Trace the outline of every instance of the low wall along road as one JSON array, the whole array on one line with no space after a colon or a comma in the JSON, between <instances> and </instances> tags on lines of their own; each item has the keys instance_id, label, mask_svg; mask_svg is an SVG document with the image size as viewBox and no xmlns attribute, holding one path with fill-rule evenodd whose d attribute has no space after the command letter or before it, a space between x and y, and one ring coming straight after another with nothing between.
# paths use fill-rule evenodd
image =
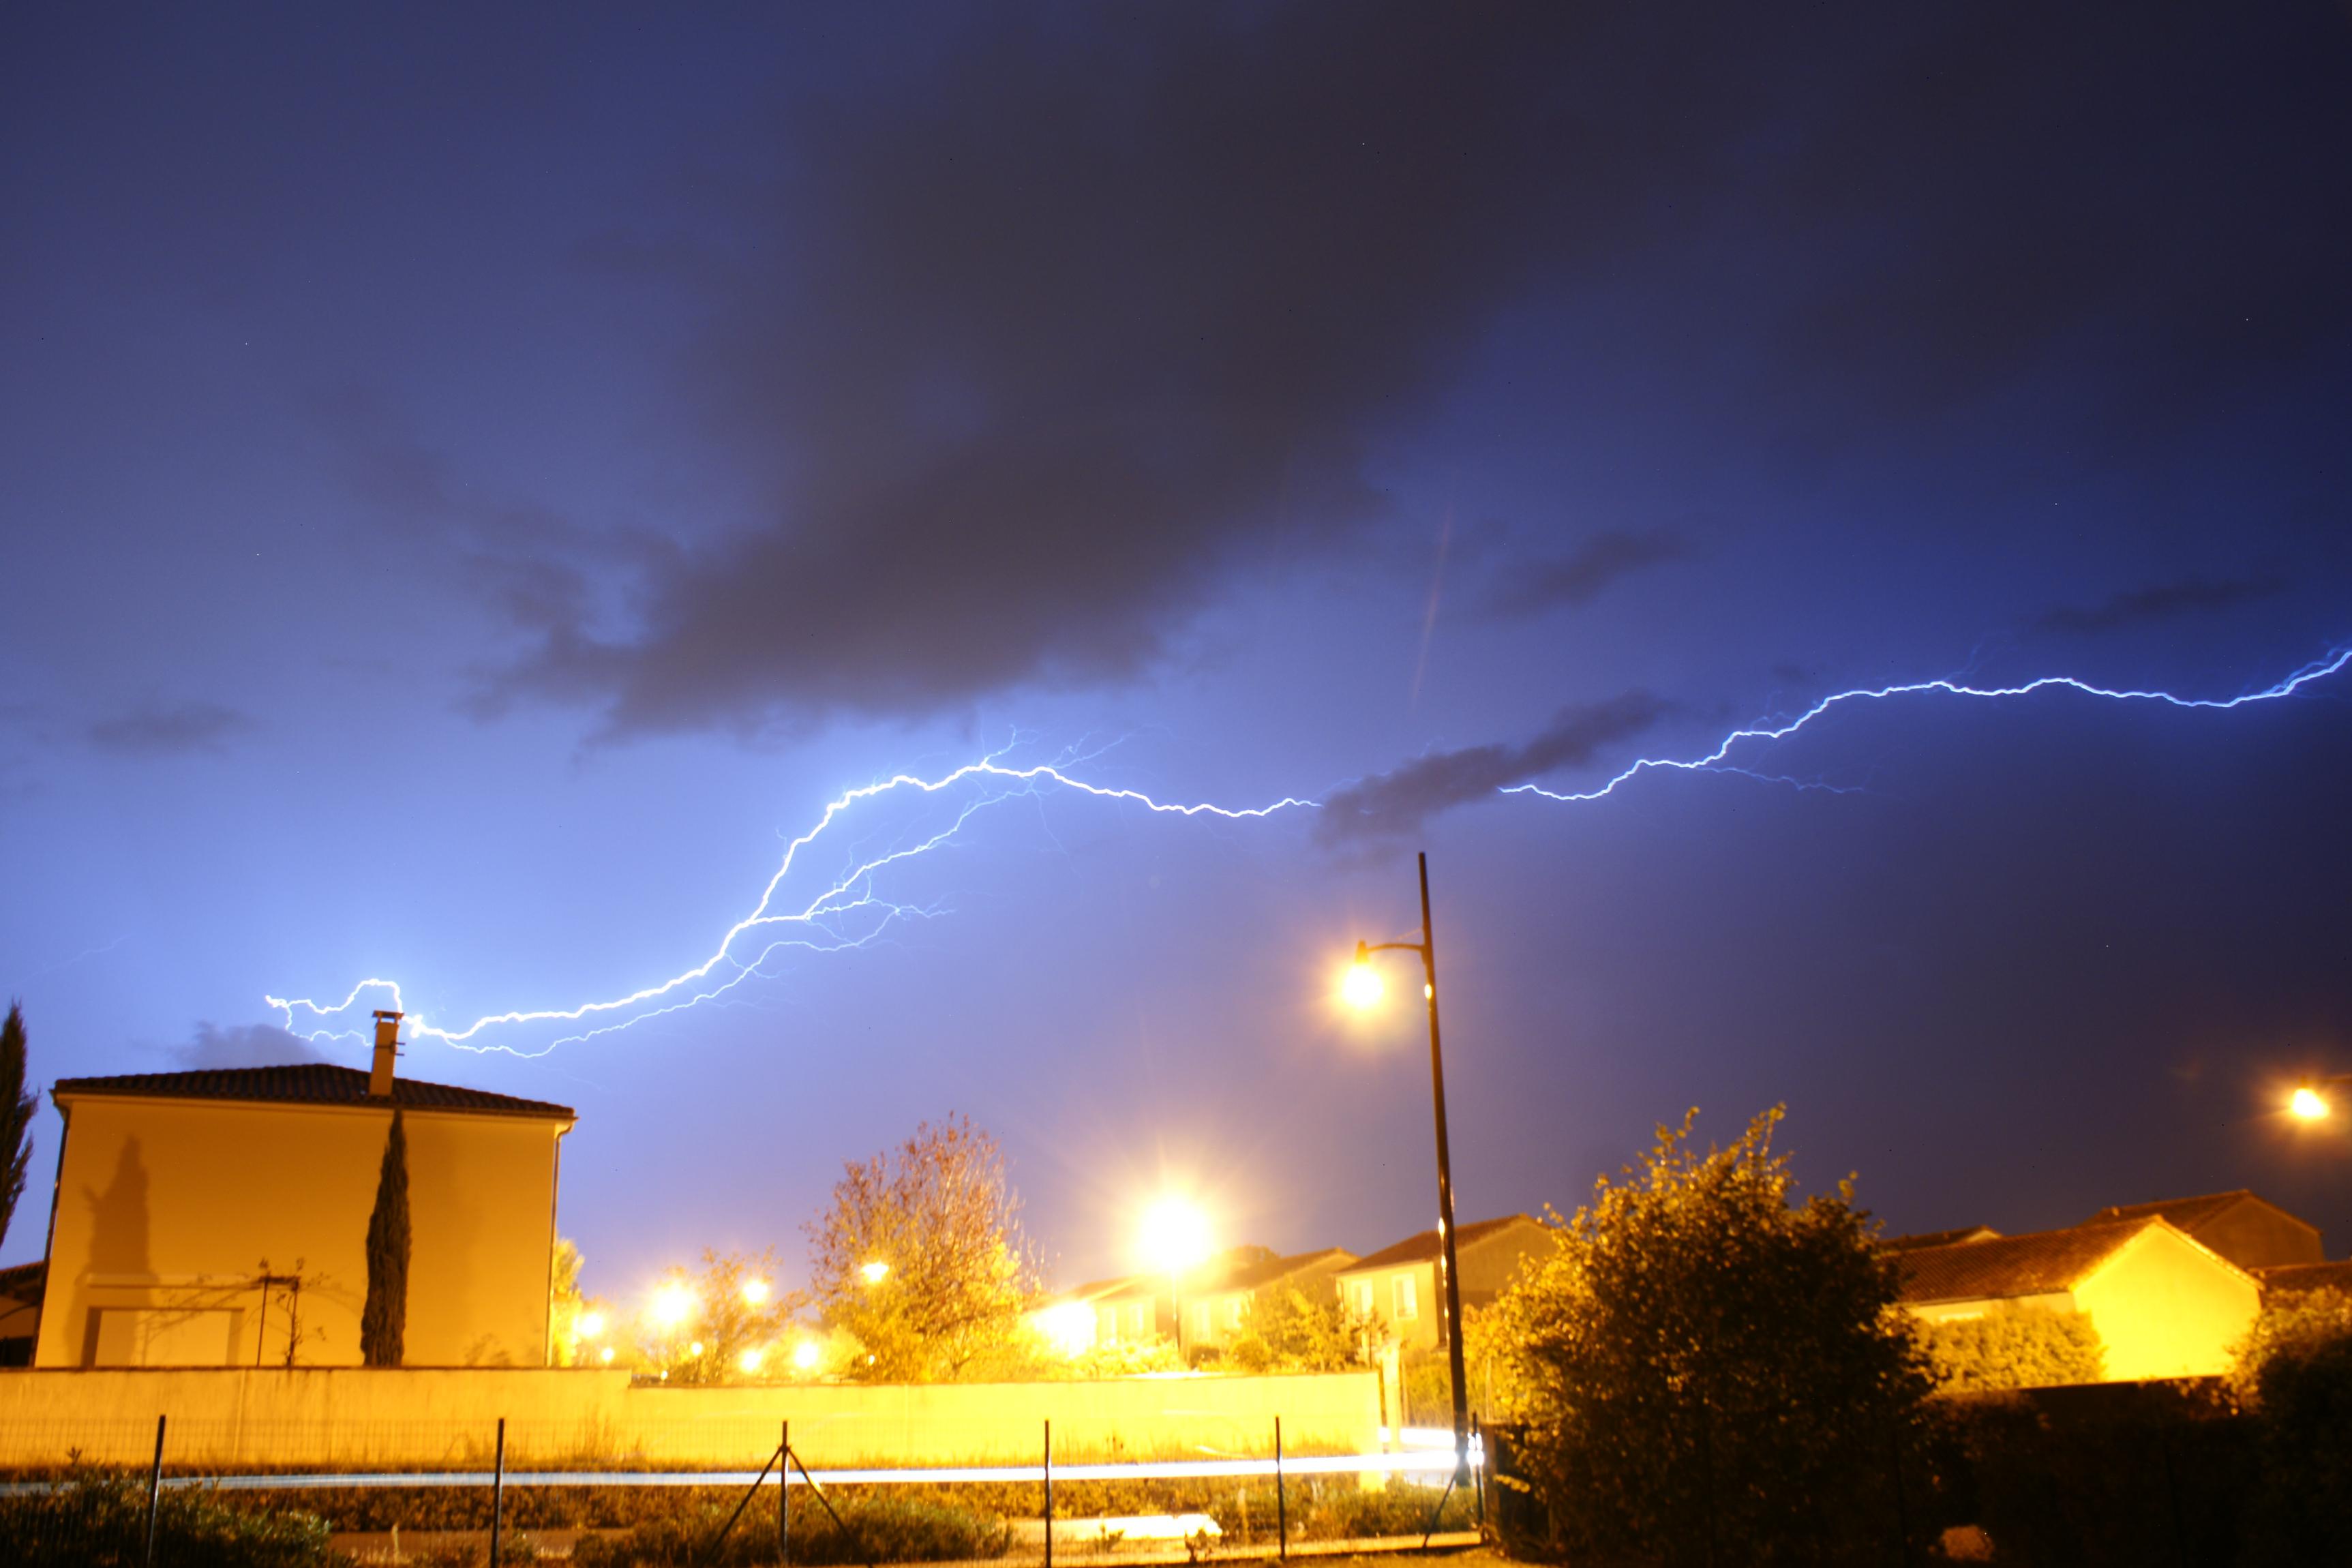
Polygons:
<instances>
[{"instance_id":1,"label":"low wall along road","mask_svg":"<svg viewBox=\"0 0 2352 1568\"><path fill-rule=\"evenodd\" d=\"M818 1384L729 1388L631 1387L627 1373L599 1370L393 1369L0 1370L0 1469L62 1467L71 1452L94 1464L142 1465L152 1459L157 1416L169 1417L166 1464L173 1468L467 1468L487 1467L499 1419L506 1420L507 1467L757 1468L789 1419L794 1451L814 1469L1036 1463L1045 1421L1052 1420L1055 1464L1271 1456L1277 1415L1292 1455L1374 1453L1381 1447L1379 1380L1373 1372L1261 1377L1176 1375L1084 1382L896 1385Z\"/></svg>"}]
</instances>

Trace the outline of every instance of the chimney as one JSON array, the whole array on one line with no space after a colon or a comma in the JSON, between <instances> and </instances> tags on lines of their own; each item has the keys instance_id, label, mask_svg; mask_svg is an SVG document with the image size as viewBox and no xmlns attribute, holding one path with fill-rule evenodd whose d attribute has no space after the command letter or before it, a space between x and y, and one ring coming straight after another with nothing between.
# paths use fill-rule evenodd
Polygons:
<instances>
[{"instance_id":1,"label":"chimney","mask_svg":"<svg viewBox=\"0 0 2352 1568\"><path fill-rule=\"evenodd\" d=\"M398 1011L378 1011L374 1012L375 1025L374 1050L369 1087L370 1098L389 1098L393 1092L394 1059L397 1054L397 1033L403 1014Z\"/></svg>"}]
</instances>

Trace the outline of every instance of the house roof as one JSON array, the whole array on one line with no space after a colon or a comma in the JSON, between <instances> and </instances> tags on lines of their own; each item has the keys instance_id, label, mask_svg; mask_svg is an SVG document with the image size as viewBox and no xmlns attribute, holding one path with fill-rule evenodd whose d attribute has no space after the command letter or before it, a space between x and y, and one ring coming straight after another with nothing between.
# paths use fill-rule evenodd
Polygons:
<instances>
[{"instance_id":1,"label":"house roof","mask_svg":"<svg viewBox=\"0 0 2352 1568\"><path fill-rule=\"evenodd\" d=\"M1971 1243L2000 1238L2001 1234L1989 1226L1975 1226L1927 1233L1916 1233L1879 1239L1878 1246L1882 1251L1906 1252L1932 1247Z\"/></svg>"},{"instance_id":2,"label":"house roof","mask_svg":"<svg viewBox=\"0 0 2352 1568\"><path fill-rule=\"evenodd\" d=\"M1340 1248L1333 1247L1285 1257L1270 1257L1253 1259L1234 1269L1213 1284L1196 1288L1194 1294L1213 1294L1255 1290L1318 1267L1337 1270L1356 1262L1355 1256Z\"/></svg>"},{"instance_id":3,"label":"house roof","mask_svg":"<svg viewBox=\"0 0 2352 1568\"><path fill-rule=\"evenodd\" d=\"M2256 1205L2317 1234L2317 1228L2248 1190L2241 1190L2101 1209L2084 1224L2093 1224L2160 1216L2180 1229L2192 1234L2230 1209L2247 1204Z\"/></svg>"},{"instance_id":4,"label":"house roof","mask_svg":"<svg viewBox=\"0 0 2352 1568\"><path fill-rule=\"evenodd\" d=\"M1346 1266L1338 1272L1349 1273L1436 1259L1442 1251L1438 1232L1433 1228L1409 1237ZM1456 1250L1474 1246L1520 1225L1541 1228L1538 1222L1523 1213L1500 1218L1458 1226L1455 1239Z\"/></svg>"},{"instance_id":5,"label":"house roof","mask_svg":"<svg viewBox=\"0 0 2352 1568\"><path fill-rule=\"evenodd\" d=\"M2180 1233L2160 1215L1916 1249L1898 1253L1896 1262L1903 1279L1900 1300L1910 1303L2025 1297L2070 1290L2086 1279L2110 1258L2149 1229L2159 1226ZM2235 1268L2216 1257L2224 1268Z\"/></svg>"},{"instance_id":6,"label":"house roof","mask_svg":"<svg viewBox=\"0 0 2352 1568\"><path fill-rule=\"evenodd\" d=\"M60 1079L51 1089L52 1099L60 1101L76 1097L143 1097L252 1102L381 1105L384 1100L368 1095L369 1072L323 1062L260 1068L204 1070ZM398 1108L569 1121L577 1120L572 1108L457 1087L395 1077L389 1100Z\"/></svg>"},{"instance_id":7,"label":"house roof","mask_svg":"<svg viewBox=\"0 0 2352 1568\"><path fill-rule=\"evenodd\" d=\"M0 1300L37 1304L43 1300L47 1267L47 1259L43 1259L0 1269Z\"/></svg>"},{"instance_id":8,"label":"house roof","mask_svg":"<svg viewBox=\"0 0 2352 1568\"><path fill-rule=\"evenodd\" d=\"M2256 1268L2251 1271L2261 1283L2266 1296L2295 1296L2327 1288L2352 1294L2352 1260L2337 1260L2322 1262L2282 1265Z\"/></svg>"}]
</instances>

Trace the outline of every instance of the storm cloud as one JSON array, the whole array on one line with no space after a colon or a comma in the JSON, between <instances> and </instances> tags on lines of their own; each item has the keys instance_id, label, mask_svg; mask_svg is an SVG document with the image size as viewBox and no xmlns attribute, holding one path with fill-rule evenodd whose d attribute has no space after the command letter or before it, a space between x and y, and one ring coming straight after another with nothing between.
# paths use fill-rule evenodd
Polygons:
<instances>
[{"instance_id":1,"label":"storm cloud","mask_svg":"<svg viewBox=\"0 0 2352 1568\"><path fill-rule=\"evenodd\" d=\"M1496 586L1492 597L1494 609L1504 615L1525 616L1588 604L1616 581L1646 566L1678 559L1686 553L1686 546L1672 534L1611 531L1593 536L1570 553L1520 566Z\"/></svg>"},{"instance_id":2,"label":"storm cloud","mask_svg":"<svg viewBox=\"0 0 2352 1568\"><path fill-rule=\"evenodd\" d=\"M120 715L92 722L85 734L89 744L100 751L125 757L144 759L225 752L232 742L257 728L254 719L239 711L209 700L168 704L148 702Z\"/></svg>"},{"instance_id":3,"label":"storm cloud","mask_svg":"<svg viewBox=\"0 0 2352 1568\"><path fill-rule=\"evenodd\" d=\"M1605 700L1562 710L1542 731L1521 745L1496 743L1426 754L1391 771L1362 779L1328 795L1316 820L1316 837L1326 846L1400 839L1418 832L1431 817L1455 805L1490 798L1497 790L1591 761L1604 747L1646 731L1668 711L1668 705L1648 693L1635 691Z\"/></svg>"},{"instance_id":4,"label":"storm cloud","mask_svg":"<svg viewBox=\"0 0 2352 1568\"><path fill-rule=\"evenodd\" d=\"M2173 620L2185 616L2224 609L2273 596L2285 585L2277 579L2221 580L2193 578L2117 594L2093 606L2058 606L2039 616L2033 624L2038 630L2074 634L2095 634Z\"/></svg>"},{"instance_id":5,"label":"storm cloud","mask_svg":"<svg viewBox=\"0 0 2352 1568\"><path fill-rule=\"evenodd\" d=\"M527 652L488 678L487 709L526 696L589 705L610 734L801 723L839 713L919 716L1024 686L1075 688L1127 681L1163 660L1217 594L1352 546L1395 511L1380 479L1383 446L1424 434L1444 396L1518 316L1582 311L1591 317L1592 418L1636 399L1672 413L1673 439L1621 460L1685 482L1778 452L1792 482L1814 484L1858 454L1947 439L1939 425L2069 365L2100 387L2063 400L2070 430L2099 447L2160 446L2248 374L2282 373L2351 329L2352 164L2309 156L2352 132L2330 74L2336 28L2318 14L2257 30L2189 13L2151 19L2118 58L2110 24L2025 6L1810 13L1546 6L1452 12L1358 6L1339 29L1318 7L1129 6L959 14L918 50L782 95L766 167L729 188L733 238L666 265L660 237L616 234L602 246L698 321L681 407L746 481L747 515L621 570L625 614L596 615L557 551L499 579ZM1520 614L1580 602L1669 548L1639 522L1555 557L1508 600ZM2148 144L2145 126L2176 126L2180 146ZM2234 93L2184 119L2170 105Z\"/></svg>"}]
</instances>

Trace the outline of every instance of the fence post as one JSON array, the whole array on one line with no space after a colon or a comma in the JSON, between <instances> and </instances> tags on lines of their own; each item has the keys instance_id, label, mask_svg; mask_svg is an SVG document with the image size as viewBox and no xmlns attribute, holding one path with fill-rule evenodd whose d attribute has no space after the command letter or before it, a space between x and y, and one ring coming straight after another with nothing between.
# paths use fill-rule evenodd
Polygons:
<instances>
[{"instance_id":1,"label":"fence post","mask_svg":"<svg viewBox=\"0 0 2352 1568\"><path fill-rule=\"evenodd\" d=\"M156 1440L148 1491L143 1558L143 1563L152 1568L154 1562L162 1468L165 1438L166 1416L159 1414L156 1431Z\"/></svg>"},{"instance_id":2,"label":"fence post","mask_svg":"<svg viewBox=\"0 0 2352 1568\"><path fill-rule=\"evenodd\" d=\"M1044 1424L1044 1451L1043 1481L1045 1539L1044 1543L1044 1568L1051 1568L1053 1557L1052 1523L1053 1520L1052 1447L1051 1422L1049 1417Z\"/></svg>"},{"instance_id":3,"label":"fence post","mask_svg":"<svg viewBox=\"0 0 2352 1568\"><path fill-rule=\"evenodd\" d=\"M789 1489L791 1483L791 1454L789 1441L789 1419L781 1423L779 1458L779 1473L780 1484L777 1533L780 1563L788 1567L790 1561L789 1512Z\"/></svg>"},{"instance_id":4,"label":"fence post","mask_svg":"<svg viewBox=\"0 0 2352 1568\"><path fill-rule=\"evenodd\" d=\"M488 1560L488 1568L498 1568L500 1561L504 1450L507 1419L501 1416L498 1421L494 1464L493 1489L493 1504Z\"/></svg>"},{"instance_id":5,"label":"fence post","mask_svg":"<svg viewBox=\"0 0 2352 1568\"><path fill-rule=\"evenodd\" d=\"M1275 1444L1275 1469L1277 1497L1277 1557L1286 1561L1286 1502L1284 1470L1284 1446L1281 1417L1277 1415L1274 1424Z\"/></svg>"}]
</instances>

